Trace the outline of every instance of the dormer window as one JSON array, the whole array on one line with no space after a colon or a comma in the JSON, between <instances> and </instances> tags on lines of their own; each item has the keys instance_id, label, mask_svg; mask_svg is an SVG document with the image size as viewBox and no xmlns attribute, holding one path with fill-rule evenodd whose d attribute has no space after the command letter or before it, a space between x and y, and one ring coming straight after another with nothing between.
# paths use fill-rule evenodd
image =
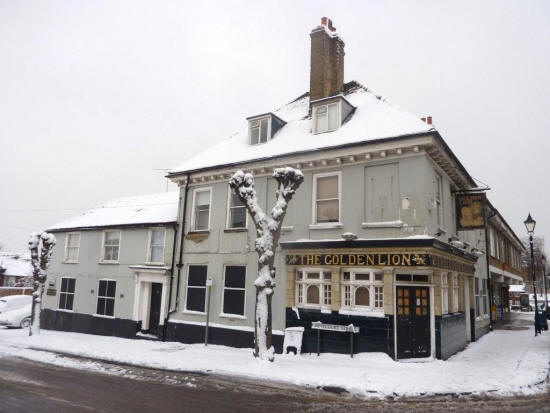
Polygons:
<instances>
[{"instance_id":1,"label":"dormer window","mask_svg":"<svg viewBox=\"0 0 550 413\"><path fill-rule=\"evenodd\" d=\"M338 129L342 124L353 112L355 108L342 96L331 96L333 97L326 98L311 102L312 108L312 132L316 134L334 131Z\"/></svg>"},{"instance_id":2,"label":"dormer window","mask_svg":"<svg viewBox=\"0 0 550 413\"><path fill-rule=\"evenodd\" d=\"M284 126L285 122L272 113L267 113L269 114L260 115L248 118L247 119L249 123L249 141L250 145L255 145L265 143L273 138L277 131Z\"/></svg>"},{"instance_id":3,"label":"dormer window","mask_svg":"<svg viewBox=\"0 0 550 413\"><path fill-rule=\"evenodd\" d=\"M250 121L250 144L253 145L267 142L268 138L270 134L271 119L267 117Z\"/></svg>"}]
</instances>

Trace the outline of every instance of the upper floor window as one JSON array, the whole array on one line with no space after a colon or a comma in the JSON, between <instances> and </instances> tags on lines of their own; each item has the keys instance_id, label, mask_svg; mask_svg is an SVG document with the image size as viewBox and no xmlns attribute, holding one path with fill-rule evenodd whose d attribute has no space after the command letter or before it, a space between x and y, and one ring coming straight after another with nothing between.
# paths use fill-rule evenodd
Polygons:
<instances>
[{"instance_id":1,"label":"upper floor window","mask_svg":"<svg viewBox=\"0 0 550 413\"><path fill-rule=\"evenodd\" d=\"M313 112L313 133L322 133L336 130L340 124L340 102L331 103L322 105L315 105Z\"/></svg>"},{"instance_id":2,"label":"upper floor window","mask_svg":"<svg viewBox=\"0 0 550 413\"><path fill-rule=\"evenodd\" d=\"M80 238L81 234L79 233L66 233L66 241L64 258L64 262L74 263L78 262Z\"/></svg>"},{"instance_id":3,"label":"upper floor window","mask_svg":"<svg viewBox=\"0 0 550 413\"><path fill-rule=\"evenodd\" d=\"M490 227L489 230L489 234L490 252L491 256L496 257L497 253L496 252L497 248L496 247L496 240L495 231L493 227Z\"/></svg>"},{"instance_id":4,"label":"upper floor window","mask_svg":"<svg viewBox=\"0 0 550 413\"><path fill-rule=\"evenodd\" d=\"M332 300L331 271L311 270L300 271L296 272L296 302L298 306L319 308L326 307L330 307Z\"/></svg>"},{"instance_id":5,"label":"upper floor window","mask_svg":"<svg viewBox=\"0 0 550 413\"><path fill-rule=\"evenodd\" d=\"M382 272L367 271L347 272L342 273L342 306L347 309L358 310L383 311L383 291L384 285Z\"/></svg>"},{"instance_id":6,"label":"upper floor window","mask_svg":"<svg viewBox=\"0 0 550 413\"><path fill-rule=\"evenodd\" d=\"M437 222L438 226L443 227L443 215L442 194L443 192L442 179L440 175L436 174L435 185L435 195L434 199L436 210L437 218Z\"/></svg>"},{"instance_id":7,"label":"upper floor window","mask_svg":"<svg viewBox=\"0 0 550 413\"><path fill-rule=\"evenodd\" d=\"M260 119L253 119L249 121L249 126L250 144L253 145L261 143L265 143L269 139L271 134L270 130L271 124L270 117L265 117Z\"/></svg>"},{"instance_id":8,"label":"upper floor window","mask_svg":"<svg viewBox=\"0 0 550 413\"><path fill-rule=\"evenodd\" d=\"M153 263L164 263L165 234L165 228L152 228L149 233L149 241L148 262Z\"/></svg>"},{"instance_id":9,"label":"upper floor window","mask_svg":"<svg viewBox=\"0 0 550 413\"><path fill-rule=\"evenodd\" d=\"M103 231L103 247L102 262L118 262L119 258L119 253L121 234L121 230L112 230L108 231Z\"/></svg>"},{"instance_id":10,"label":"upper floor window","mask_svg":"<svg viewBox=\"0 0 550 413\"><path fill-rule=\"evenodd\" d=\"M314 196L313 209L313 223L336 223L340 222L340 173L326 173L324 174L319 174L314 176L314 185L313 192Z\"/></svg>"},{"instance_id":11,"label":"upper floor window","mask_svg":"<svg viewBox=\"0 0 550 413\"><path fill-rule=\"evenodd\" d=\"M194 196L192 216L192 230L197 231L204 231L209 230L210 209L211 199L211 188L202 188L194 190Z\"/></svg>"},{"instance_id":12,"label":"upper floor window","mask_svg":"<svg viewBox=\"0 0 550 413\"><path fill-rule=\"evenodd\" d=\"M247 224L247 213L245 205L241 201L239 197L230 188L229 192L228 213L228 217L227 228L230 229L246 228Z\"/></svg>"}]
</instances>

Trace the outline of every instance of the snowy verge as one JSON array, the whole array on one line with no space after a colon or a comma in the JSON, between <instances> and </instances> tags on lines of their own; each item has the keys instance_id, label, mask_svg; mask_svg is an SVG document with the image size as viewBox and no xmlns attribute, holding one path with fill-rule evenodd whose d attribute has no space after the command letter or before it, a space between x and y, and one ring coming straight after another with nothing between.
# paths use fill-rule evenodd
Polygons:
<instances>
[{"instance_id":1,"label":"snowy verge","mask_svg":"<svg viewBox=\"0 0 550 413\"><path fill-rule=\"evenodd\" d=\"M511 331L498 330L487 335L447 361L434 360L412 363L396 362L383 353L358 353L352 360L349 356L325 353L318 357L314 354L298 356L290 355L277 355L273 364L252 358L252 349L238 349L221 346L196 344L191 345L174 342L159 342L50 331L42 331L40 335L29 337L27 330L10 330L0 328L0 357L19 357L74 368L88 368L86 363L75 363L51 353L56 352L93 359L160 369L212 373L291 383L302 386L332 386L341 387L356 395L369 398L422 396L442 394L489 394L502 396L520 394L532 394L545 390L548 376L548 364L550 357L550 333L534 338L531 330Z\"/></svg>"}]
</instances>

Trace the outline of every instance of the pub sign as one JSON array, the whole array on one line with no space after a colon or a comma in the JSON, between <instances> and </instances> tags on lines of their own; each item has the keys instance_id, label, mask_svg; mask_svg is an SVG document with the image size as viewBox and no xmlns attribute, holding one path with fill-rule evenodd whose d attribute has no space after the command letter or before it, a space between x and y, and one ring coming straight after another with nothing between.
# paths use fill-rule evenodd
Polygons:
<instances>
[{"instance_id":1,"label":"pub sign","mask_svg":"<svg viewBox=\"0 0 550 413\"><path fill-rule=\"evenodd\" d=\"M474 194L456 194L456 215L457 223L456 221L457 230L464 230L481 229L485 227L484 207L486 198L485 193L478 193Z\"/></svg>"}]
</instances>

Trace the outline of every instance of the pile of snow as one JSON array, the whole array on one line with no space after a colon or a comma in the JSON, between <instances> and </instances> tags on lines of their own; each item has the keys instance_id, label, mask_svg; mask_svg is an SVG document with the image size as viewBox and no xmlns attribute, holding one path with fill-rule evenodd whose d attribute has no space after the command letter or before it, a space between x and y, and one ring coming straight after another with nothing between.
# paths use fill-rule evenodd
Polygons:
<instances>
[{"instance_id":1,"label":"pile of snow","mask_svg":"<svg viewBox=\"0 0 550 413\"><path fill-rule=\"evenodd\" d=\"M429 125L408 112L394 105L355 82L351 82L346 85L356 85L345 97L356 109L350 120L334 131L315 135L311 133L312 121L308 116L309 108L309 96L306 95L284 106L273 113L287 123L272 139L265 143L256 145L249 145L248 122L243 122L241 129L235 134L173 169L170 173L178 173L222 165L234 164L271 158L277 155L298 153L379 139L424 133L434 130L433 125Z\"/></svg>"},{"instance_id":2,"label":"pile of snow","mask_svg":"<svg viewBox=\"0 0 550 413\"><path fill-rule=\"evenodd\" d=\"M176 222L178 213L179 191L171 191L162 193L131 197L118 198L110 201L97 208L91 209L82 214L68 219L52 226L47 231L70 229L79 229L121 225L163 223Z\"/></svg>"},{"instance_id":3,"label":"pile of snow","mask_svg":"<svg viewBox=\"0 0 550 413\"><path fill-rule=\"evenodd\" d=\"M421 362L395 362L384 353L363 353L355 355L353 359L346 355L324 353L319 358L315 354L291 355L277 355L273 363L255 359L251 349L240 349L210 345L206 347L201 344L190 345L174 342L158 342L60 332L44 331L38 336L28 337L26 330L0 329L0 356L12 357L16 356L50 363L64 365L66 359L40 350L67 353L73 355L162 369L215 373L278 381L307 386L338 386L363 397L410 396L457 393L491 394L496 395L531 394L545 390L550 356L550 332L534 337L532 330L497 330L470 344L467 349L446 361L432 360ZM514 316L531 318L531 314L518 314Z\"/></svg>"}]
</instances>

